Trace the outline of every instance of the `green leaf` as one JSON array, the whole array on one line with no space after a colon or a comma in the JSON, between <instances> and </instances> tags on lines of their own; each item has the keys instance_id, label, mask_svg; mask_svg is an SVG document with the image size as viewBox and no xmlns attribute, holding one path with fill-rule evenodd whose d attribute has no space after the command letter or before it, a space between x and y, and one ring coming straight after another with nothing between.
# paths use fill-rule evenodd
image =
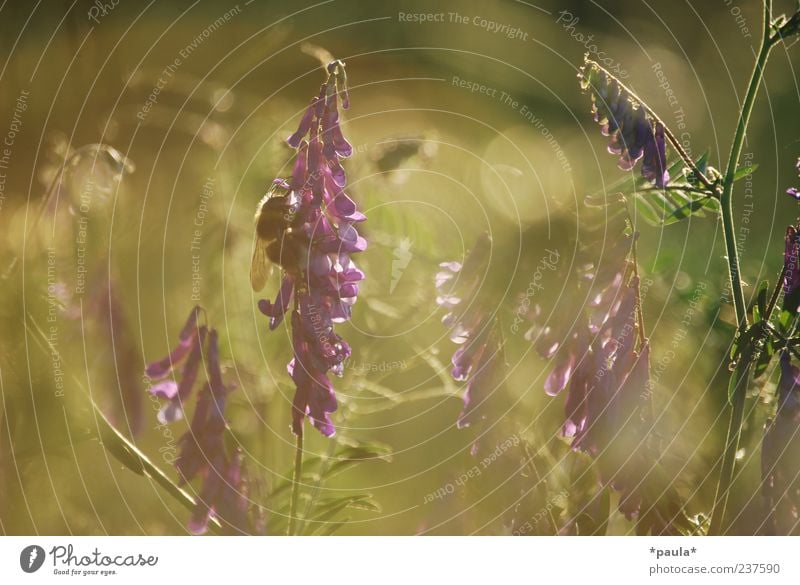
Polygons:
<instances>
[{"instance_id":1,"label":"green leaf","mask_svg":"<svg viewBox=\"0 0 800 585\"><path fill-rule=\"evenodd\" d=\"M319 456L307 456L304 461L304 471L301 478L301 484L312 485L318 483L347 468L360 463L372 461L391 462L393 450L389 445L376 441L361 441L340 435L337 439L339 447L329 459L324 459ZM287 469L283 474L284 479L275 484L268 497L273 501L291 488L293 469Z\"/></svg>"},{"instance_id":2,"label":"green leaf","mask_svg":"<svg viewBox=\"0 0 800 585\"><path fill-rule=\"evenodd\" d=\"M786 310L781 310L778 318L778 322L780 326L783 331L789 331L789 326L793 318L792 313Z\"/></svg>"},{"instance_id":3,"label":"green leaf","mask_svg":"<svg viewBox=\"0 0 800 585\"><path fill-rule=\"evenodd\" d=\"M721 209L720 203L717 199L712 197L702 199L705 208L710 210L715 213L719 213Z\"/></svg>"},{"instance_id":4,"label":"green leaf","mask_svg":"<svg viewBox=\"0 0 800 585\"><path fill-rule=\"evenodd\" d=\"M343 445L332 458L332 462L324 473L322 474L323 478L328 477L343 470L345 468L361 462L370 461L377 461L390 462L392 459L392 449L387 445L376 442L366 442L353 445Z\"/></svg>"},{"instance_id":5,"label":"green leaf","mask_svg":"<svg viewBox=\"0 0 800 585\"><path fill-rule=\"evenodd\" d=\"M620 194L624 195L639 192L643 189L650 187L649 181L636 172L631 172L604 188L589 195L585 196L584 201L588 206L597 207L604 207L618 202L620 198ZM670 163L667 169L671 177L680 175L684 166L682 159L678 158ZM697 159L696 164L700 163L708 158L708 150Z\"/></svg>"},{"instance_id":6,"label":"green leaf","mask_svg":"<svg viewBox=\"0 0 800 585\"><path fill-rule=\"evenodd\" d=\"M666 214L663 220L663 225L670 225L693 215L703 216L703 210L705 207L702 200L698 199L689 202L673 210Z\"/></svg>"},{"instance_id":7,"label":"green leaf","mask_svg":"<svg viewBox=\"0 0 800 585\"><path fill-rule=\"evenodd\" d=\"M284 479L277 483L270 492L267 499L273 500L287 491L292 487L292 483L291 479ZM315 483L321 479L318 473L304 472L301 476L301 483L305 485L310 485ZM320 458L318 457L314 457L312 458L307 458L304 462L304 467L310 467L314 462L318 462ZM293 468L284 472L284 478L291 478L293 473ZM288 509L288 499L283 505L283 507Z\"/></svg>"},{"instance_id":8,"label":"green leaf","mask_svg":"<svg viewBox=\"0 0 800 585\"><path fill-rule=\"evenodd\" d=\"M754 378L758 378L765 373L775 352L774 342L771 337L768 337L756 363L754 369Z\"/></svg>"},{"instance_id":9,"label":"green leaf","mask_svg":"<svg viewBox=\"0 0 800 585\"><path fill-rule=\"evenodd\" d=\"M418 390L403 392L400 400L371 400L365 406L355 403L350 406L352 411L361 415L382 412L397 407L398 404L403 404L418 401L439 398L448 398L461 399L461 393L450 388L435 387Z\"/></svg>"},{"instance_id":10,"label":"green leaf","mask_svg":"<svg viewBox=\"0 0 800 585\"><path fill-rule=\"evenodd\" d=\"M310 521L323 522L332 519L340 512L346 509L352 509L373 512L381 512L381 507L374 500L372 494L361 494L338 497L319 499L309 520Z\"/></svg>"},{"instance_id":11,"label":"green leaf","mask_svg":"<svg viewBox=\"0 0 800 585\"><path fill-rule=\"evenodd\" d=\"M753 338L754 329L752 327L744 331L737 332L732 343L729 356L732 362L736 362L744 350L748 347Z\"/></svg>"},{"instance_id":12,"label":"green leaf","mask_svg":"<svg viewBox=\"0 0 800 585\"><path fill-rule=\"evenodd\" d=\"M575 521L577 525L577 534L583 536L602 536L606 534L610 515L610 489L602 487L595 494L587 504L581 506L580 513L576 516Z\"/></svg>"},{"instance_id":13,"label":"green leaf","mask_svg":"<svg viewBox=\"0 0 800 585\"><path fill-rule=\"evenodd\" d=\"M695 162L695 164L700 171L705 174L708 168L708 163L710 151L706 149Z\"/></svg>"},{"instance_id":14,"label":"green leaf","mask_svg":"<svg viewBox=\"0 0 800 585\"><path fill-rule=\"evenodd\" d=\"M338 436L338 443L341 449L336 453L335 457L340 458L352 457L357 455L360 459L366 458L365 454L370 458L391 461L393 453L393 448L389 445L380 441L356 439L345 435Z\"/></svg>"},{"instance_id":15,"label":"green leaf","mask_svg":"<svg viewBox=\"0 0 800 585\"><path fill-rule=\"evenodd\" d=\"M735 182L740 180L746 177L756 171L759 165L757 164L758 163L739 168L734 174L733 181Z\"/></svg>"},{"instance_id":16,"label":"green leaf","mask_svg":"<svg viewBox=\"0 0 800 585\"><path fill-rule=\"evenodd\" d=\"M649 224L655 226L659 226L661 223L661 216L651 203L644 198L638 197L634 199L634 205L635 209L644 220Z\"/></svg>"},{"instance_id":17,"label":"green leaf","mask_svg":"<svg viewBox=\"0 0 800 585\"><path fill-rule=\"evenodd\" d=\"M649 182L641 176L629 177L616 182L604 190L585 197L586 205L597 207L605 207L618 200L626 194L634 194L635 209L646 222L655 226L669 225L691 216L704 217L704 211L719 212L720 207L716 199L705 194L694 191L698 186L694 176L685 169L683 161L679 159L670 164L668 170L674 181L662 189L653 189ZM708 154L706 150L695 162L699 169L704 172L708 167ZM613 196L607 194L615 190L618 192Z\"/></svg>"},{"instance_id":18,"label":"green leaf","mask_svg":"<svg viewBox=\"0 0 800 585\"><path fill-rule=\"evenodd\" d=\"M752 334L746 344L741 345L743 351L737 353L736 364L731 374L728 386L727 396L729 404L733 404L734 396L745 391L747 385L751 367L752 347L751 349Z\"/></svg>"},{"instance_id":19,"label":"green leaf","mask_svg":"<svg viewBox=\"0 0 800 585\"><path fill-rule=\"evenodd\" d=\"M149 458L130 442L109 422L96 404L90 399L96 414L100 435L101 444L120 462L136 474L150 478L183 505L188 511L193 511L196 504L194 498L169 478L165 472L151 462ZM219 530L221 526L218 521L212 518L210 524L212 529Z\"/></svg>"},{"instance_id":20,"label":"green leaf","mask_svg":"<svg viewBox=\"0 0 800 585\"><path fill-rule=\"evenodd\" d=\"M760 284L755 303L752 309L753 323L757 323L763 320L764 316L766 315L769 283L767 280L763 280Z\"/></svg>"}]
</instances>

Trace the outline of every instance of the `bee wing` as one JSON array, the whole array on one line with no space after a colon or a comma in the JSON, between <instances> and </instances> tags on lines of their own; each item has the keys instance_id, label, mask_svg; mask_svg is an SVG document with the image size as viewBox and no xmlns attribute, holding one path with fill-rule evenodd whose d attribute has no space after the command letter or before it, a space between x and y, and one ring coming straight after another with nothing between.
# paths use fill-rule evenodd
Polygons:
<instances>
[{"instance_id":1,"label":"bee wing","mask_svg":"<svg viewBox=\"0 0 800 585\"><path fill-rule=\"evenodd\" d=\"M266 252L267 243L256 235L256 238L250 270L250 280L252 289L257 292L263 289L271 272L271 263L268 259Z\"/></svg>"}]
</instances>

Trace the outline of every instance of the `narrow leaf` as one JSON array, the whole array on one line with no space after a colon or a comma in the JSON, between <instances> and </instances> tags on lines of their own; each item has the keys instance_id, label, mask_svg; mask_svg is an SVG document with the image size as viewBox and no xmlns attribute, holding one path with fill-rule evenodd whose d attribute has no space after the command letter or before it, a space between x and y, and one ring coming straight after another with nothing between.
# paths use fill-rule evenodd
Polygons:
<instances>
[{"instance_id":1,"label":"narrow leaf","mask_svg":"<svg viewBox=\"0 0 800 585\"><path fill-rule=\"evenodd\" d=\"M734 174L733 181L735 182L740 180L755 172L759 165L757 164L753 164L737 169Z\"/></svg>"}]
</instances>

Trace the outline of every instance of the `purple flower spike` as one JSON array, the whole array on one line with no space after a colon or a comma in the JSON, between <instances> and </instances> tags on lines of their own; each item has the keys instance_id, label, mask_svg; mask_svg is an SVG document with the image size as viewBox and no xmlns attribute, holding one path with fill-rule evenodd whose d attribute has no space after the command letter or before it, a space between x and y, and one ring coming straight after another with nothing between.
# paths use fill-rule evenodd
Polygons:
<instances>
[{"instance_id":1,"label":"purple flower spike","mask_svg":"<svg viewBox=\"0 0 800 585\"><path fill-rule=\"evenodd\" d=\"M598 237L612 240L601 244L592 239L591 231L576 263L578 284L574 299L582 306L573 324L568 325L556 316L552 321L544 322L544 311L534 306L528 316L533 325L526 335L543 358L553 361L553 367L544 384L547 395L565 394L562 435L571 441L571 448L595 458L601 482L619 493L619 509L628 519L637 521L637 531L674 533L681 517L680 509L673 511L671 507L677 497L654 465L659 453L653 451L648 435L652 426L649 371L650 343L642 334L643 326L638 322L639 280L632 261L632 246L638 234L632 233L623 213L610 214L597 229ZM602 260L595 257L597 247L603 248Z\"/></svg>"},{"instance_id":2,"label":"purple flower spike","mask_svg":"<svg viewBox=\"0 0 800 585\"><path fill-rule=\"evenodd\" d=\"M592 111L594 119L601 127L602 134L610 138L608 152L619 156L618 166L621 170L630 171L638 161L642 161L641 175L656 187L663 188L668 182L665 130L662 124L652 117L646 107L641 103L616 79L597 63L586 58L578 76L583 90L590 93L592 101Z\"/></svg>"},{"instance_id":3,"label":"purple flower spike","mask_svg":"<svg viewBox=\"0 0 800 585\"><path fill-rule=\"evenodd\" d=\"M783 286L784 292L783 309L795 314L800 306L800 233L796 227L790 225L787 229L785 241Z\"/></svg>"},{"instance_id":4,"label":"purple flower spike","mask_svg":"<svg viewBox=\"0 0 800 585\"><path fill-rule=\"evenodd\" d=\"M344 190L347 177L340 160L352 154L352 148L341 133L338 99L346 100L346 82L343 62L333 61L327 68L329 76L304 114L297 131L289 138L289 144L298 151L288 188L297 205L290 226L280 240L292 242L291 248L280 241L271 243L276 261L283 268L283 282L275 301L259 300L259 310L270 319L270 330L278 327L293 302L291 322L294 357L287 368L296 388L292 410L292 431L301 436L306 417L326 437L336 433L331 417L337 406L336 395L327 374L342 375L344 361L350 354L350 347L334 330L334 324L350 319L352 307L356 300L363 275L350 256L366 249L367 241L352 224L366 219Z\"/></svg>"},{"instance_id":5,"label":"purple flower spike","mask_svg":"<svg viewBox=\"0 0 800 585\"><path fill-rule=\"evenodd\" d=\"M182 436L180 440L181 449L176 465L183 484L199 476L203 479L203 486L190 522L190 530L195 533L203 533L210 518L215 518L226 468L231 464L231 459L226 452L224 442L224 435L227 425L224 414L229 388L224 385L220 368L217 331L211 328L206 353L206 370L208 381L198 395L197 403L188 433Z\"/></svg>"},{"instance_id":6,"label":"purple flower spike","mask_svg":"<svg viewBox=\"0 0 800 585\"><path fill-rule=\"evenodd\" d=\"M164 380L150 387L150 394L167 401L157 416L161 424L167 424L183 417L184 409L197 383L200 365L205 364L206 381L198 392L188 432L178 438L179 454L174 463L181 486L200 477L202 485L188 524L188 529L194 534L205 533L212 518L218 520L226 533L252 533L257 531L250 519L242 454L239 450L232 454L226 449L224 440L227 424L224 414L228 394L234 387L224 383L221 369L217 331L204 325L197 327L197 317L201 309L195 306L180 336L181 344L189 347L188 358L184 358L179 381ZM148 367L148 371L156 371L156 368Z\"/></svg>"}]
</instances>

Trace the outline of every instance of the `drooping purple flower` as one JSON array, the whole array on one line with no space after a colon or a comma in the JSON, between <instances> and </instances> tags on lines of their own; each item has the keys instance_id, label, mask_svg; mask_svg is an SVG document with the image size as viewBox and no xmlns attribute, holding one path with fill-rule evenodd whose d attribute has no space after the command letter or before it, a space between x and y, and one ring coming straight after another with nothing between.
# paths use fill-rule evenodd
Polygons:
<instances>
[{"instance_id":1,"label":"drooping purple flower","mask_svg":"<svg viewBox=\"0 0 800 585\"><path fill-rule=\"evenodd\" d=\"M503 362L502 341L496 321L495 310L483 292L493 243L487 234L481 234L463 264L456 262L444 262L440 264L441 271L436 275L437 303L448 311L441 320L448 327L451 341L461 346L452 357L452 376L456 381L467 382L463 400L464 406L457 420L457 426L462 429L486 417L482 413L487 397L498 387L500 371Z\"/></svg>"},{"instance_id":2,"label":"drooping purple flower","mask_svg":"<svg viewBox=\"0 0 800 585\"><path fill-rule=\"evenodd\" d=\"M274 302L271 302L265 299L261 299L258 304L259 310L266 316L270 318L269 327L271 331L277 328L283 321L284 316L290 305L294 289L294 280L291 274L287 272L283 278L281 287Z\"/></svg>"},{"instance_id":3,"label":"drooping purple flower","mask_svg":"<svg viewBox=\"0 0 800 585\"><path fill-rule=\"evenodd\" d=\"M227 424L224 413L228 394L234 387L224 383L220 364L218 335L216 330L197 323L202 310L199 306L193 309L179 336L179 343L168 357L147 366L146 373L151 377L158 375L164 378L180 369L179 381L164 379L151 387L150 391L153 395L167 401L157 417L164 425L183 417L184 408L198 383L198 376L201 364L205 364L205 381L196 395L195 405L188 431L178 439L179 454L175 464L181 486L199 477L202 484L188 524L189 530L195 534L203 534L212 518L219 520L226 532L235 533L253 532L249 519L249 504L241 451L229 453L224 440Z\"/></svg>"},{"instance_id":4,"label":"drooping purple flower","mask_svg":"<svg viewBox=\"0 0 800 585\"><path fill-rule=\"evenodd\" d=\"M775 535L800 535L800 367L793 364L788 351L784 350L780 357L780 378L778 386L778 401L776 413L773 419L767 423L762 445L762 489L767 507L768 526L766 531Z\"/></svg>"},{"instance_id":5,"label":"drooping purple flower","mask_svg":"<svg viewBox=\"0 0 800 585\"><path fill-rule=\"evenodd\" d=\"M656 122L652 137L649 133L645 143L641 172L642 176L656 186L662 188L666 186L670 177L667 168L666 145L664 127L660 122Z\"/></svg>"},{"instance_id":6,"label":"drooping purple flower","mask_svg":"<svg viewBox=\"0 0 800 585\"><path fill-rule=\"evenodd\" d=\"M147 365L145 371L148 377L155 379L160 379L166 377L174 368L186 358L195 342L198 333L197 326L197 321L201 308L197 306L192 309L180 333L178 345L173 349L169 355L162 359Z\"/></svg>"},{"instance_id":7,"label":"drooping purple flower","mask_svg":"<svg viewBox=\"0 0 800 585\"><path fill-rule=\"evenodd\" d=\"M568 384L568 394L565 406L566 418L563 430L564 437L573 437L573 448L596 457L608 448L618 436L620 422L628 420L634 410L639 408L647 379L646 372L638 390L631 389L634 380L641 378L642 372L628 383L628 379L633 371L633 365L641 362L640 368L646 365L649 350L645 339L638 353L635 348L637 337L635 326L635 306L638 281L634 277L629 284L619 290L619 302L614 303L602 329L593 334L589 329L576 333L576 341L570 352L577 364Z\"/></svg>"},{"instance_id":8,"label":"drooping purple flower","mask_svg":"<svg viewBox=\"0 0 800 585\"><path fill-rule=\"evenodd\" d=\"M167 424L183 418L183 403L189 396L196 380L201 361L203 348L207 329L205 325L199 325L198 317L202 309L198 305L193 309L180 333L178 345L165 358L147 365L145 371L147 376L157 382L148 389L153 396L167 401L158 414L158 419L161 424ZM176 381L175 377L167 378L172 374L180 368L180 381Z\"/></svg>"},{"instance_id":9,"label":"drooping purple flower","mask_svg":"<svg viewBox=\"0 0 800 585\"><path fill-rule=\"evenodd\" d=\"M662 188L666 186L669 180L666 152L665 131L664 126L650 115L644 105L634 98L624 86L596 62L586 58L578 76L583 90L590 93L592 101L592 111L595 121L600 124L603 135L611 138L608 147L609 152L619 156L618 166L621 170L630 171L640 159L642 162L641 175L656 187Z\"/></svg>"},{"instance_id":10,"label":"drooping purple flower","mask_svg":"<svg viewBox=\"0 0 800 585\"><path fill-rule=\"evenodd\" d=\"M624 286L624 279L629 270L627 259L637 234L625 235L627 225L623 216L619 214L609 218L604 230L613 236L610 242L604 242L602 259L593 258L594 246L588 246L586 258L578 263L577 276L579 284L578 298L588 298L586 314L579 317L577 327L566 329L567 320L543 321L544 316L539 306L533 306L528 315L531 325L525 337L533 343L536 350L544 359L553 360L554 365L543 386L547 394L555 396L565 389L570 378L577 373L578 367L587 368L587 356L591 349L591 336L609 336L609 319L621 313L626 314L627 309L619 306L624 301L630 309L634 288ZM587 292L580 292L589 287ZM568 417L566 424L571 422Z\"/></svg>"},{"instance_id":11,"label":"drooping purple flower","mask_svg":"<svg viewBox=\"0 0 800 585\"><path fill-rule=\"evenodd\" d=\"M207 381L199 392L189 431L179 439L180 450L176 465L182 484L198 477L202 478L202 487L190 523L190 530L196 534L204 533L211 517L219 518L239 531L245 531L246 527L239 524L238 514L231 518L223 517L219 510L229 504L228 499L242 497L241 456L227 454L224 442L224 436L227 425L224 414L228 394L232 388L223 383L219 359L218 336L215 329L210 329L206 357ZM228 507L229 511L238 507Z\"/></svg>"},{"instance_id":12,"label":"drooping purple flower","mask_svg":"<svg viewBox=\"0 0 800 585\"><path fill-rule=\"evenodd\" d=\"M800 234L795 226L789 225L787 229L785 240L784 263L783 290L784 288L783 309L793 314L797 312L800 305Z\"/></svg>"},{"instance_id":13,"label":"drooping purple flower","mask_svg":"<svg viewBox=\"0 0 800 585\"><path fill-rule=\"evenodd\" d=\"M463 408L457 419L457 428L465 428L486 419L484 412L487 401L492 392L497 389L502 379L502 367L504 363L502 343L496 324L487 333L467 342L467 344L475 344L478 349L471 357L472 364L467 368L471 371L468 375L466 387L463 398ZM454 357L454 362L458 358Z\"/></svg>"},{"instance_id":14,"label":"drooping purple flower","mask_svg":"<svg viewBox=\"0 0 800 585\"><path fill-rule=\"evenodd\" d=\"M339 99L343 108L349 107L344 63L335 60L327 67L328 78L305 111L297 130L287 141L297 152L290 180L277 179L274 184L289 193L268 199L264 206L281 196L292 211L283 215L292 219L281 226L267 250L268 258L281 266L283 273L282 285L275 301L261 300L258 307L270 320L270 329L276 328L291 308L293 357L287 369L296 386L292 409L292 431L302 436L304 419L308 417L316 428L327 437L336 433L330 415L337 407L336 395L328 374L343 375L343 362L350 354L350 347L334 330L334 324L349 320L364 276L352 260L352 255L366 249L367 242L358 232L356 224L367 219L345 191L346 175L341 161L352 154L353 148L344 137L340 126Z\"/></svg>"},{"instance_id":15,"label":"drooping purple flower","mask_svg":"<svg viewBox=\"0 0 800 585\"><path fill-rule=\"evenodd\" d=\"M648 437L652 425L649 370L650 343L642 335L638 320L639 280L630 257L637 234L631 231L624 213L612 213L596 231L608 242L597 243L590 231L577 259L576 285L573 300L580 304L577 318L544 320L544 313L539 306L532 307L529 316L532 325L526 336L540 355L554 364L544 384L546 393L553 396L565 391L565 417L561 435L571 440L572 449L586 453L595 460L602 483L619 493L619 509L628 519L636 521L637 532L654 534L679 532L685 522L677 496L656 464L659 456ZM603 249L602 258L597 258L597 248Z\"/></svg>"},{"instance_id":16,"label":"drooping purple flower","mask_svg":"<svg viewBox=\"0 0 800 585\"><path fill-rule=\"evenodd\" d=\"M190 433L182 437L180 454L176 465L183 482L189 481L210 462L214 462L218 458L224 458L223 434L226 426L224 414L228 389L223 383L220 369L217 331L211 328L205 359L206 363L207 381L197 395L197 402L190 426Z\"/></svg>"},{"instance_id":17,"label":"drooping purple flower","mask_svg":"<svg viewBox=\"0 0 800 585\"><path fill-rule=\"evenodd\" d=\"M491 315L480 295L487 273L489 259L491 255L492 241L488 234L484 233L478 239L462 265L458 262L445 262L440 264L441 271L436 275L437 303L448 311L441 320L450 330L450 339L455 343L462 344L468 339L484 329ZM463 381L464 376L456 370L452 373L457 380Z\"/></svg>"}]
</instances>

